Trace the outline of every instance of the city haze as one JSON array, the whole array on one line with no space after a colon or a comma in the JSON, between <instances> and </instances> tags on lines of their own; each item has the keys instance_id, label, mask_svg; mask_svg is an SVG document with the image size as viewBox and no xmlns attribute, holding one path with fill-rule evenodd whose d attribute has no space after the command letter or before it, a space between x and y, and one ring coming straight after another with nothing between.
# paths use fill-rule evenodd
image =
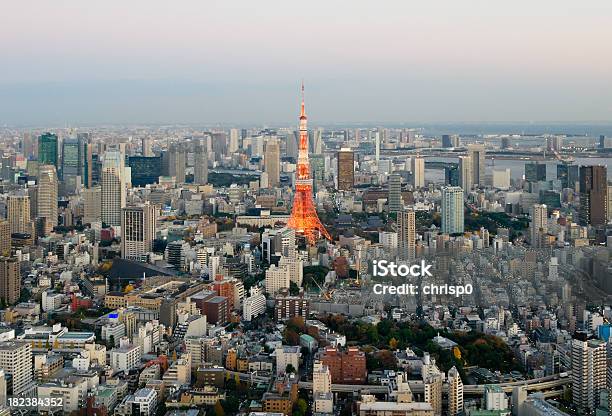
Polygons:
<instances>
[{"instance_id":1,"label":"city haze","mask_svg":"<svg viewBox=\"0 0 612 416\"><path fill-rule=\"evenodd\" d=\"M584 4L565 1L517 2L502 4L483 1L419 3L415 2L314 1L303 4L274 1L247 2L185 1L179 5L156 1L87 3L68 1L45 3L26 1L12 4L10 16L0 28L0 48L5 64L0 69L0 123L11 125L67 125L115 123L292 123L298 103L300 79L305 78L309 115L315 124L334 122L400 122L612 121L612 59L605 51L612 32L608 21L612 8L609 1L594 1Z\"/></svg>"}]
</instances>

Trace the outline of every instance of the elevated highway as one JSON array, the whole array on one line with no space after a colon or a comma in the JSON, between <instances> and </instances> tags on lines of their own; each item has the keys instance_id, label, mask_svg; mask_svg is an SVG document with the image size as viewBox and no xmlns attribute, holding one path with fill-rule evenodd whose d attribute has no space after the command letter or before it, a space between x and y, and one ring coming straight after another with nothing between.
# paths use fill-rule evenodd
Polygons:
<instances>
[{"instance_id":1,"label":"elevated highway","mask_svg":"<svg viewBox=\"0 0 612 416\"><path fill-rule=\"evenodd\" d=\"M528 392L543 392L546 397L555 397L560 396L563 392L563 387L571 384L571 372L569 372L562 377L558 374L530 380L493 384L464 385L464 395L471 396L482 396L486 385L495 385L500 387L507 393L511 393L513 388L519 386L525 386ZM383 394L388 392L387 386L375 385L360 385L332 384L332 392L354 393L359 392L375 394ZM233 376L238 375L240 379L245 381L269 383L270 378L266 376L260 376L247 373L240 373L226 370L226 374ZM420 394L424 393L424 386L422 381L409 381L410 387L413 393ZM308 381L299 381L299 388L312 390L312 382ZM442 390L447 393L448 387L445 383Z\"/></svg>"}]
</instances>

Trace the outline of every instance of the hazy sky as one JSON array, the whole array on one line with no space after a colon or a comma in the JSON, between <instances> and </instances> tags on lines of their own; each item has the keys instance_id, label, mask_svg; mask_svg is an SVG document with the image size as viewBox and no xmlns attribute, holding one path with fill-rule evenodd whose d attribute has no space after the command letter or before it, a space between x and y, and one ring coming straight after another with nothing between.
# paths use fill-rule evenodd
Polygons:
<instances>
[{"instance_id":1,"label":"hazy sky","mask_svg":"<svg viewBox=\"0 0 612 416\"><path fill-rule=\"evenodd\" d=\"M4 2L0 24L0 124L184 122L295 122L298 105L300 79L306 79L307 110L313 123L356 121L422 122L441 121L612 121L612 0L567 1L563 0L496 1L486 0L411 1L407 0L310 0L301 2L284 0L199 0L47 1L21 0Z\"/></svg>"}]
</instances>

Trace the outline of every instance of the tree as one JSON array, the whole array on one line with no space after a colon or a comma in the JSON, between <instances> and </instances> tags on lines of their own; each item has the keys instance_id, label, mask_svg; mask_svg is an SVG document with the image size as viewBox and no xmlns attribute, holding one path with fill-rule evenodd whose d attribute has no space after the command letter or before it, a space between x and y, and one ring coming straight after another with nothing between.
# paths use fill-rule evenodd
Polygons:
<instances>
[{"instance_id":1,"label":"tree","mask_svg":"<svg viewBox=\"0 0 612 416\"><path fill-rule=\"evenodd\" d=\"M293 416L304 416L308 410L308 406L307 402L303 398L299 398L293 408Z\"/></svg>"},{"instance_id":2,"label":"tree","mask_svg":"<svg viewBox=\"0 0 612 416\"><path fill-rule=\"evenodd\" d=\"M389 340L389 346L391 349L392 350L396 350L398 346L399 343L397 339L393 337Z\"/></svg>"},{"instance_id":3,"label":"tree","mask_svg":"<svg viewBox=\"0 0 612 416\"><path fill-rule=\"evenodd\" d=\"M290 363L288 364L287 365L285 371L287 374L292 373L297 373L297 372L294 366Z\"/></svg>"},{"instance_id":4,"label":"tree","mask_svg":"<svg viewBox=\"0 0 612 416\"><path fill-rule=\"evenodd\" d=\"M296 283L292 281L290 283L289 291L292 296L298 295L300 290L300 289Z\"/></svg>"}]
</instances>

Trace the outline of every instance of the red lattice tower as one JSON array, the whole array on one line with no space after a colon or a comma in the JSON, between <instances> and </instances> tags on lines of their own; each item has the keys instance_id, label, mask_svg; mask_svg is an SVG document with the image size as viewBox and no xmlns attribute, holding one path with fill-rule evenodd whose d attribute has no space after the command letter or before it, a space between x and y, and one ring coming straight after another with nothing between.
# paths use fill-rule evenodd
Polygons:
<instances>
[{"instance_id":1,"label":"red lattice tower","mask_svg":"<svg viewBox=\"0 0 612 416\"><path fill-rule=\"evenodd\" d=\"M293 229L298 233L304 235L310 245L314 245L317 238L324 237L331 240L331 236L321 222L317 214L314 204L312 188L313 181L310 175L310 169L308 155L308 142L307 117L305 113L304 94L304 84L301 88L302 94L301 109L299 125L300 137L298 159L296 176L295 191L291 216L287 224L287 226Z\"/></svg>"}]
</instances>

